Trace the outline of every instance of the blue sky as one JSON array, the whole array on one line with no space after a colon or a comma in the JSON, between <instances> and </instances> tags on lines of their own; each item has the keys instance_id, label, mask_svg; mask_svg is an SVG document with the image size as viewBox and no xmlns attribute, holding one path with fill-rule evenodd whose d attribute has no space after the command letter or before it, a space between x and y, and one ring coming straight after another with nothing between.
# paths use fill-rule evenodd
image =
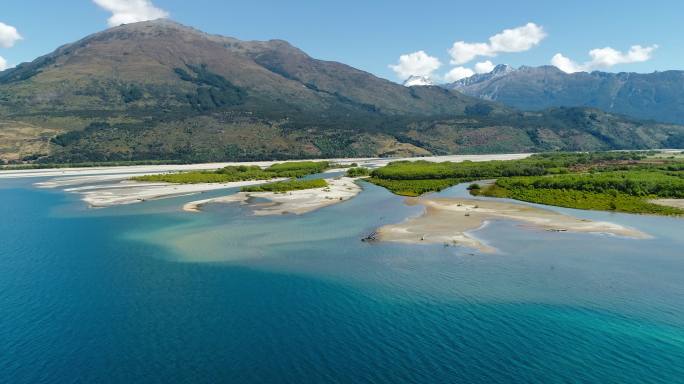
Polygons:
<instances>
[{"instance_id":1,"label":"blue sky","mask_svg":"<svg viewBox=\"0 0 684 384\"><path fill-rule=\"evenodd\" d=\"M388 66L397 64L400 56L422 51L424 55L406 56L404 76L414 70L441 79L456 66L473 72L477 63L508 64L516 66L550 64L553 56L560 53L565 58L566 70L592 70L650 72L655 70L684 69L684 28L681 21L684 10L683 1L528 1L444 1L424 0L419 2L399 0L292 1L258 0L245 1L177 0L151 0L155 9L169 14L171 19L205 31L245 39L285 39L317 58L340 61L391 80L400 81L401 77ZM2 45L2 31L0 27L0 55L11 65L31 60L62 45L108 27L111 10L139 5L149 0L99 0L100 6L92 0L3 0L0 22L15 28L22 38ZM512 37L520 37L515 29L533 23L535 28L522 31L534 33L533 39L496 49L488 39L506 29L513 29ZM448 51L456 41L485 44L477 47L489 56L479 56L465 63L451 64L453 58ZM611 46L615 51L599 51L592 62L588 51ZM640 45L641 49L628 53L633 45ZM442 64L437 69L435 59Z\"/></svg>"}]
</instances>

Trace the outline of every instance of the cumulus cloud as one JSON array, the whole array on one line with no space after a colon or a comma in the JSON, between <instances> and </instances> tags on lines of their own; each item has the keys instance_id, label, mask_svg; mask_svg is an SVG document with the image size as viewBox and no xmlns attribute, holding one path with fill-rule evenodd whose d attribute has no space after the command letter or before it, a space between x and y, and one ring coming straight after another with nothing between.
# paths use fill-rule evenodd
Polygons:
<instances>
[{"instance_id":1,"label":"cumulus cloud","mask_svg":"<svg viewBox=\"0 0 684 384\"><path fill-rule=\"evenodd\" d=\"M112 13L112 15L108 20L109 26L116 26L122 24L151 20L168 17L169 13L157 7L149 0L93 0L95 4Z\"/></svg>"},{"instance_id":2,"label":"cumulus cloud","mask_svg":"<svg viewBox=\"0 0 684 384\"><path fill-rule=\"evenodd\" d=\"M411 76L423 76L428 77L432 76L435 71L440 68L442 64L438 58L430 56L424 51L421 50L413 53L401 55L396 65L389 65L389 68L395 72L399 78L403 80L408 78Z\"/></svg>"},{"instance_id":3,"label":"cumulus cloud","mask_svg":"<svg viewBox=\"0 0 684 384\"><path fill-rule=\"evenodd\" d=\"M0 22L0 46L5 48L9 48L13 46L18 41L22 39L21 35L20 35L15 27L8 25L4 23Z\"/></svg>"},{"instance_id":4,"label":"cumulus cloud","mask_svg":"<svg viewBox=\"0 0 684 384\"><path fill-rule=\"evenodd\" d=\"M466 78L473 76L476 73L472 69L460 66L461 67L456 67L452 69L445 75L444 80L448 82L454 82Z\"/></svg>"},{"instance_id":5,"label":"cumulus cloud","mask_svg":"<svg viewBox=\"0 0 684 384\"><path fill-rule=\"evenodd\" d=\"M566 73L584 72L588 72L599 69L606 69L619 64L624 64L642 62L650 60L654 51L658 48L657 44L645 47L638 45L634 45L625 53L609 47L594 49L589 52L590 60L582 64L578 63L559 53L553 56L550 63Z\"/></svg>"},{"instance_id":6,"label":"cumulus cloud","mask_svg":"<svg viewBox=\"0 0 684 384\"><path fill-rule=\"evenodd\" d=\"M487 60L488 61L480 62L476 63L474 67L475 73L482 74L486 73L490 73L495 67L495 66L491 61Z\"/></svg>"},{"instance_id":7,"label":"cumulus cloud","mask_svg":"<svg viewBox=\"0 0 684 384\"><path fill-rule=\"evenodd\" d=\"M490 45L486 43L467 43L463 41L456 41L449 50L449 53L451 57L451 64L457 65L467 63L480 56L487 56L491 57L497 55L492 50Z\"/></svg>"},{"instance_id":8,"label":"cumulus cloud","mask_svg":"<svg viewBox=\"0 0 684 384\"><path fill-rule=\"evenodd\" d=\"M559 69L564 72L569 73L581 72L585 70L581 65L573 61L567 57L559 53L558 53L553 56L551 60L551 64Z\"/></svg>"},{"instance_id":9,"label":"cumulus cloud","mask_svg":"<svg viewBox=\"0 0 684 384\"><path fill-rule=\"evenodd\" d=\"M4 59L1 55L0 57L0 71L3 71L8 68L8 65L6 59Z\"/></svg>"},{"instance_id":10,"label":"cumulus cloud","mask_svg":"<svg viewBox=\"0 0 684 384\"><path fill-rule=\"evenodd\" d=\"M492 57L496 56L500 53L510 53L527 51L540 43L547 35L543 28L534 23L530 23L516 28L508 29L490 37L488 43L468 43L464 41L456 41L449 50L451 58L451 64L458 65L466 63L478 57Z\"/></svg>"}]
</instances>

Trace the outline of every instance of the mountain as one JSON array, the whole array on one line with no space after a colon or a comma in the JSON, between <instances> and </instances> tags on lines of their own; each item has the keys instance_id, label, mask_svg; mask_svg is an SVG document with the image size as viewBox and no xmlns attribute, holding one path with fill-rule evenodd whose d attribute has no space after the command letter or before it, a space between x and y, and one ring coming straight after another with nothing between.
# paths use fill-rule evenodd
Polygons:
<instances>
[{"instance_id":1,"label":"mountain","mask_svg":"<svg viewBox=\"0 0 684 384\"><path fill-rule=\"evenodd\" d=\"M498 64L492 71L488 73L478 74L465 78L456 81L450 84L445 85L446 88L453 89L467 88L474 85L493 81L494 80L505 76L511 73L517 71L512 67L505 64Z\"/></svg>"},{"instance_id":2,"label":"mountain","mask_svg":"<svg viewBox=\"0 0 684 384\"><path fill-rule=\"evenodd\" d=\"M435 85L433 81L428 77L422 76L417 76L413 75L415 76L411 76L403 82L403 85L407 87L418 86L430 86Z\"/></svg>"},{"instance_id":3,"label":"mountain","mask_svg":"<svg viewBox=\"0 0 684 384\"><path fill-rule=\"evenodd\" d=\"M315 59L283 40L247 41L207 34L165 19L118 26L66 45L45 56L0 73L0 158L10 161L76 162L154 159L196 161L271 159L358 156L394 156L460 153L660 147L684 140L683 127L635 121L587 108L557 109L538 112L521 112L494 102L485 101L435 86L405 87L340 63Z\"/></svg>"},{"instance_id":4,"label":"mountain","mask_svg":"<svg viewBox=\"0 0 684 384\"><path fill-rule=\"evenodd\" d=\"M478 75L446 85L447 89L456 90L475 97L500 102L512 107L527 110L540 110L552 107L594 107L608 112L630 116L636 118L680 124L684 124L684 71L669 71L646 74L630 73L583 72L570 74L564 72L553 66L515 68L498 66L491 74Z\"/></svg>"}]
</instances>

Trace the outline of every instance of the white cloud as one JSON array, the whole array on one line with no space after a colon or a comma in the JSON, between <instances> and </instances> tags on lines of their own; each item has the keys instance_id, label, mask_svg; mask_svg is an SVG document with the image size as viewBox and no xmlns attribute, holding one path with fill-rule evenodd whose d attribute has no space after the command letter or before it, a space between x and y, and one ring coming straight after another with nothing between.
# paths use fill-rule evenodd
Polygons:
<instances>
[{"instance_id":1,"label":"white cloud","mask_svg":"<svg viewBox=\"0 0 684 384\"><path fill-rule=\"evenodd\" d=\"M527 51L540 43L547 35L543 28L532 22L520 27L505 30L495 35L490 37L488 43L467 43L463 41L456 41L449 50L451 58L451 64L455 65L464 64L480 56L493 57L501 53L510 53Z\"/></svg>"},{"instance_id":2,"label":"white cloud","mask_svg":"<svg viewBox=\"0 0 684 384\"><path fill-rule=\"evenodd\" d=\"M151 0L93 0L95 4L112 13L112 15L108 20L109 26L116 26L118 25L169 17L169 13L153 5Z\"/></svg>"},{"instance_id":3,"label":"white cloud","mask_svg":"<svg viewBox=\"0 0 684 384\"><path fill-rule=\"evenodd\" d=\"M9 48L13 46L18 41L22 39L21 35L20 35L15 27L8 25L4 23L0 22L0 46L5 48Z\"/></svg>"},{"instance_id":4,"label":"white cloud","mask_svg":"<svg viewBox=\"0 0 684 384\"><path fill-rule=\"evenodd\" d=\"M0 56L0 71L3 71L8 68L7 60Z\"/></svg>"},{"instance_id":5,"label":"white cloud","mask_svg":"<svg viewBox=\"0 0 684 384\"><path fill-rule=\"evenodd\" d=\"M399 78L403 80L408 78L411 76L421 76L430 77L436 70L440 68L442 64L438 58L430 56L425 52L421 50L410 54L400 55L397 65L389 65L389 68L395 72Z\"/></svg>"},{"instance_id":6,"label":"white cloud","mask_svg":"<svg viewBox=\"0 0 684 384\"><path fill-rule=\"evenodd\" d=\"M487 60L488 61L480 62L476 63L474 68L476 73L480 74L489 73L495 68L495 66L491 61Z\"/></svg>"},{"instance_id":7,"label":"white cloud","mask_svg":"<svg viewBox=\"0 0 684 384\"><path fill-rule=\"evenodd\" d=\"M444 80L448 82L454 82L472 76L476 73L471 69L463 67L456 67L452 69L445 75Z\"/></svg>"},{"instance_id":8,"label":"white cloud","mask_svg":"<svg viewBox=\"0 0 684 384\"><path fill-rule=\"evenodd\" d=\"M496 52L521 52L529 50L540 43L547 35L541 26L539 26L534 23L529 23L523 26L511 29L507 29L498 34L489 38L491 49Z\"/></svg>"},{"instance_id":9,"label":"white cloud","mask_svg":"<svg viewBox=\"0 0 684 384\"><path fill-rule=\"evenodd\" d=\"M580 64L559 53L553 56L551 60L551 64L568 73L572 73L585 71L588 72L599 69L606 69L619 64L624 64L642 62L650 60L653 52L659 46L655 45L645 47L638 45L634 45L625 53L609 47L594 49L589 52L591 60L584 63Z\"/></svg>"},{"instance_id":10,"label":"white cloud","mask_svg":"<svg viewBox=\"0 0 684 384\"><path fill-rule=\"evenodd\" d=\"M490 45L486 43L467 43L463 41L456 41L449 50L449 53L451 57L451 64L456 65L466 63L480 56L487 56L491 57L497 55L492 50Z\"/></svg>"},{"instance_id":11,"label":"white cloud","mask_svg":"<svg viewBox=\"0 0 684 384\"><path fill-rule=\"evenodd\" d=\"M571 73L580 72L584 70L582 66L561 54L558 53L552 57L551 62L552 65L555 66L562 71L567 73Z\"/></svg>"}]
</instances>

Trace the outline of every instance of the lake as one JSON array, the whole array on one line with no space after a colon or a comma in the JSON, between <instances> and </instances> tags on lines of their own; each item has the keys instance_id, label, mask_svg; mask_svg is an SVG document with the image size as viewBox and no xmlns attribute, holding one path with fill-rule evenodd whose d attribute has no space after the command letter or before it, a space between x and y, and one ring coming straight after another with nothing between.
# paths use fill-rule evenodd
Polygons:
<instances>
[{"instance_id":1,"label":"lake","mask_svg":"<svg viewBox=\"0 0 684 384\"><path fill-rule=\"evenodd\" d=\"M584 218L611 221L644 231L655 238L638 241L611 236L546 232L503 221L492 222L475 234L501 252L483 255L467 248L360 242L373 229L420 213L420 207L404 205L402 198L363 182L364 191L353 200L299 216L256 217L240 205L213 205L198 215L179 211L179 206L198 197L188 196L102 209L89 209L73 194L31 187L38 179L0 180L0 383L360 383L684 383L684 220L673 218L552 209ZM464 185L439 193L444 196L464 196Z\"/></svg>"}]
</instances>

